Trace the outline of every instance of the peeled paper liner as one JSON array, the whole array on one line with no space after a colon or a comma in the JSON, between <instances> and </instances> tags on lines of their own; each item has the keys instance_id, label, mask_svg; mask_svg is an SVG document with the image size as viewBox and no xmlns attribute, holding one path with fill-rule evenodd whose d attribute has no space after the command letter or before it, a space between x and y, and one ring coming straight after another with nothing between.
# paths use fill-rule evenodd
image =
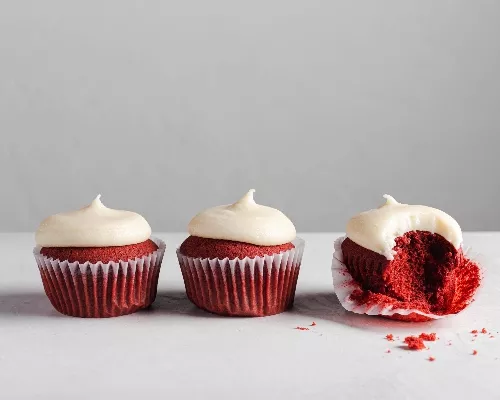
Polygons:
<instances>
[{"instance_id":1,"label":"peeled paper liner","mask_svg":"<svg viewBox=\"0 0 500 400\"><path fill-rule=\"evenodd\" d=\"M358 314L362 314L378 316L385 316L389 317L398 314L404 316L415 314L434 320L441 319L449 315L440 315L425 313L417 309L413 309L391 308L390 306L359 304L351 299L352 293L356 290L363 290L361 286L351 275L347 267L343 262L343 256L341 248L341 244L346 239L346 235L337 239L334 243L334 251L331 269L332 273L334 290L342 306L347 310ZM478 260L480 255L472 252L470 248L463 251L465 256L479 266L481 275L481 282L484 278L484 270ZM483 285L480 285L474 296L476 296ZM469 303L473 301L472 298Z\"/></svg>"}]
</instances>

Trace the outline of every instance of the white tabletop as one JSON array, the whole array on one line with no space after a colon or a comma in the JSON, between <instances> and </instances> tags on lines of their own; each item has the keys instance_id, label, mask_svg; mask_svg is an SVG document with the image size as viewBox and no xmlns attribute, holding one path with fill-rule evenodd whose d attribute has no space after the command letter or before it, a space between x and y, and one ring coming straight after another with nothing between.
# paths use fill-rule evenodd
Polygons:
<instances>
[{"instance_id":1,"label":"white tabletop","mask_svg":"<svg viewBox=\"0 0 500 400\"><path fill-rule=\"evenodd\" d=\"M186 234L159 234L167 243L167 254L163 263L157 299L152 309L127 316L109 319L80 319L60 315L51 306L44 294L37 267L32 255L33 238L32 234L0 234L0 250L3 258L0 269L0 399L7 399L235 399L431 399L435 398L472 399L500 399L500 345L500 263L498 252L500 233L466 233L464 242L481 255L487 274L483 289L474 303L459 315L432 323L411 324L358 315L344 311L333 293L330 270L334 239L341 234L301 234L306 241L306 249L300 273L295 308L281 315L262 318L231 318L215 316L197 309L187 300L174 251ZM401 341L389 342L383 338L389 332L401 338L422 332L437 332L441 340L429 344L430 350L415 352L404 350ZM495 338L481 334L475 339L469 331L484 328L492 332ZM317 325L308 331L295 330L296 326L308 326L314 321ZM437 359L433 362L426 360L431 355Z\"/></svg>"}]
</instances>

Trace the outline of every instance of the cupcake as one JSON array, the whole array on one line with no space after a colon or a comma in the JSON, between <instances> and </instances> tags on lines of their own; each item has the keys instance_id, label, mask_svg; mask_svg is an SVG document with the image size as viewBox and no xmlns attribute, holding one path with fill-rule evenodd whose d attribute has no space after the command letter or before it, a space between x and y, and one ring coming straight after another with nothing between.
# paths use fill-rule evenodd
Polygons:
<instances>
[{"instance_id":1,"label":"cupcake","mask_svg":"<svg viewBox=\"0 0 500 400\"><path fill-rule=\"evenodd\" d=\"M425 206L401 204L390 196L385 195L386 203L377 209L367 211L354 216L347 224L346 237L337 242L332 269L336 293L345 308L354 312L388 316L397 319L412 321L422 321L439 318L460 312L471 302L474 294L480 285L481 273L479 266L465 255L462 248L462 232L459 225L452 217L440 210Z\"/></svg>"},{"instance_id":2,"label":"cupcake","mask_svg":"<svg viewBox=\"0 0 500 400\"><path fill-rule=\"evenodd\" d=\"M177 252L188 298L199 308L221 315L254 317L278 314L292 307L305 242L296 236L295 225L281 212L273 208L256 204L253 198L254 189L250 191L235 203L207 209L194 217L189 224L188 229L190 235L182 244Z\"/></svg>"},{"instance_id":3,"label":"cupcake","mask_svg":"<svg viewBox=\"0 0 500 400\"><path fill-rule=\"evenodd\" d=\"M165 250L165 243L155 238L150 238L151 229L147 221L140 215L133 212L109 209L102 204L99 195L90 205L79 210L53 215L42 221L35 235L36 245L34 253L40 272L45 292L55 309L63 314L78 317L113 317L132 313L140 309L150 306L156 297L157 285L162 260Z\"/></svg>"}]
</instances>

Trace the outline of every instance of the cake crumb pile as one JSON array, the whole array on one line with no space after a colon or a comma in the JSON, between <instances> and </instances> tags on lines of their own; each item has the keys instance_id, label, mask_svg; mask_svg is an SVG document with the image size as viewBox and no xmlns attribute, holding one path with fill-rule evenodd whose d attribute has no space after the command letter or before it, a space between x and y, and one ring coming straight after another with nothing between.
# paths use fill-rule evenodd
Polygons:
<instances>
[{"instance_id":1,"label":"cake crumb pile","mask_svg":"<svg viewBox=\"0 0 500 400\"><path fill-rule=\"evenodd\" d=\"M435 341L437 340L437 336L436 333L431 333L429 334L425 333L421 333L419 336L419 338L425 341Z\"/></svg>"},{"instance_id":2,"label":"cake crumb pile","mask_svg":"<svg viewBox=\"0 0 500 400\"><path fill-rule=\"evenodd\" d=\"M409 350L417 350L417 351L426 349L424 342L420 337L414 336L407 336L404 341L407 345Z\"/></svg>"}]
</instances>

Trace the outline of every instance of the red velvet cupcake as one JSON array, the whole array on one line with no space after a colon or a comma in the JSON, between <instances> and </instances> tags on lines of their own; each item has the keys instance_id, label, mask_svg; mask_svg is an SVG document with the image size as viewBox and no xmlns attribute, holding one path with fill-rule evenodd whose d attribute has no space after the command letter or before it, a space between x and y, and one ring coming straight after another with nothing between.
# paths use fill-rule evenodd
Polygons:
<instances>
[{"instance_id":1,"label":"red velvet cupcake","mask_svg":"<svg viewBox=\"0 0 500 400\"><path fill-rule=\"evenodd\" d=\"M430 207L409 205L397 203L392 197L386 195L387 203L382 207L359 214L350 220L347 227L347 237L336 244L336 251L332 268L335 290L344 307L351 311L373 315L380 315L407 321L424 321L458 313L470 303L480 283L481 273L479 266L465 256L462 247L462 235L459 225L453 218L441 211Z\"/></svg>"},{"instance_id":2,"label":"red velvet cupcake","mask_svg":"<svg viewBox=\"0 0 500 400\"><path fill-rule=\"evenodd\" d=\"M278 314L290 308L293 304L304 245L303 241L296 237L295 227L284 214L273 208L257 205L252 198L254 190L250 190L242 199L231 205L215 207L204 211L193 218L188 227L190 235L181 245L177 253L188 297L199 308L221 315L254 317Z\"/></svg>"},{"instance_id":3,"label":"red velvet cupcake","mask_svg":"<svg viewBox=\"0 0 500 400\"><path fill-rule=\"evenodd\" d=\"M99 195L89 206L77 211L57 214L46 219L42 222L36 234L37 246L34 251L46 294L56 310L67 315L79 317L113 317L132 313L142 308L148 307L155 299L160 268L165 249L165 243L158 239L150 238L151 228L145 219L137 213L109 209L102 204Z\"/></svg>"}]
</instances>

